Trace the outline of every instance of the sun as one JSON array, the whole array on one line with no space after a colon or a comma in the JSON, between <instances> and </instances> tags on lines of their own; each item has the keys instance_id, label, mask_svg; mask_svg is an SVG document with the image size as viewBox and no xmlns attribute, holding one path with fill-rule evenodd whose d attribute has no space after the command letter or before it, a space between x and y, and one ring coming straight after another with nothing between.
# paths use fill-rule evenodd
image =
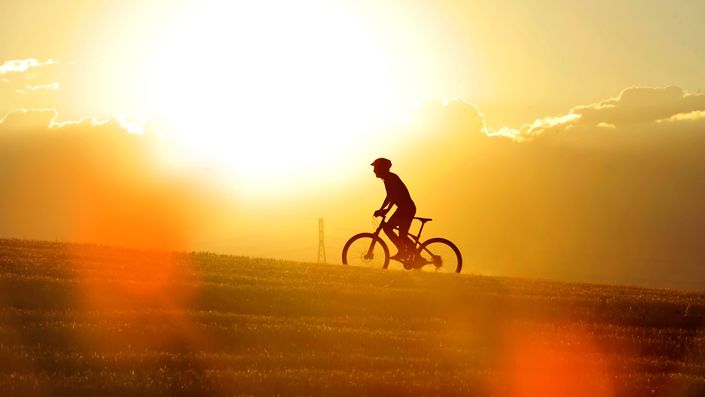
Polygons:
<instances>
[{"instance_id":1,"label":"sun","mask_svg":"<svg viewBox=\"0 0 705 397\"><path fill-rule=\"evenodd\" d=\"M147 103L155 117L167 122L169 132L190 147L231 168L244 179L265 183L270 180L300 174L330 166L355 154L358 149L374 144L374 134L380 124L389 117L396 102L394 80L385 51L361 18L349 9L337 8L318 2L265 1L261 2L210 2L186 13L164 35L145 62L148 72Z\"/></svg>"}]
</instances>

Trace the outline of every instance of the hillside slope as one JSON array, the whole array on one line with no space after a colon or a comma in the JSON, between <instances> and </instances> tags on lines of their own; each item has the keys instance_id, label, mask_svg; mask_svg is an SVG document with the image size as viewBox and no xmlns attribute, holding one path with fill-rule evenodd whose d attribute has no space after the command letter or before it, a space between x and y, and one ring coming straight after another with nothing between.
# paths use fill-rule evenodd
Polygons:
<instances>
[{"instance_id":1,"label":"hillside slope","mask_svg":"<svg viewBox=\"0 0 705 397\"><path fill-rule=\"evenodd\" d=\"M0 389L2 396L76 396L174 395L187 396L264 395L427 395L574 396L701 395L705 390L705 347L702 330L705 323L705 293L474 276L376 270L196 253L149 252L96 246L0 239Z\"/></svg>"}]
</instances>

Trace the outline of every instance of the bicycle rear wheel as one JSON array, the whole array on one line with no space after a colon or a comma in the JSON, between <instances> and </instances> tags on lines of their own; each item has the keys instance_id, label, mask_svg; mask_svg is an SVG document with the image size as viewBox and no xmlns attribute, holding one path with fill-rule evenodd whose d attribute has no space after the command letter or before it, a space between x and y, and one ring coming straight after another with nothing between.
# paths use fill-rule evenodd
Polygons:
<instances>
[{"instance_id":1,"label":"bicycle rear wheel","mask_svg":"<svg viewBox=\"0 0 705 397\"><path fill-rule=\"evenodd\" d=\"M460 273L462 266L462 257L460 252L456 245L450 241L444 238L431 238L423 243L420 247L420 254L424 259L426 263L435 267L436 271L443 272L451 272Z\"/></svg>"},{"instance_id":2,"label":"bicycle rear wheel","mask_svg":"<svg viewBox=\"0 0 705 397\"><path fill-rule=\"evenodd\" d=\"M360 233L350 238L345 245L342 252L342 261L344 265L387 269L389 264L390 255L389 250L385 242L379 237L372 233Z\"/></svg>"}]
</instances>

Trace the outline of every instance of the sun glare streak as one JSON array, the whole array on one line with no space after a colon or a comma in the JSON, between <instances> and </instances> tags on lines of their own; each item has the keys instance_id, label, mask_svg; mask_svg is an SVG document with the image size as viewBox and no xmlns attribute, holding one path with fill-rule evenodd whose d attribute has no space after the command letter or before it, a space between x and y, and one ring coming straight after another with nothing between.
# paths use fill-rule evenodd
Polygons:
<instances>
[{"instance_id":1,"label":"sun glare streak","mask_svg":"<svg viewBox=\"0 0 705 397\"><path fill-rule=\"evenodd\" d=\"M148 103L155 115L168 124L167 130L184 144L235 170L245 182L264 184L289 178L293 175L326 166L370 144L378 127L392 114L394 82L384 51L349 10L340 10L315 2L293 4L289 2L259 3L244 2L230 3L210 2L186 18L157 46L152 59L146 60L149 71Z\"/></svg>"}]
</instances>

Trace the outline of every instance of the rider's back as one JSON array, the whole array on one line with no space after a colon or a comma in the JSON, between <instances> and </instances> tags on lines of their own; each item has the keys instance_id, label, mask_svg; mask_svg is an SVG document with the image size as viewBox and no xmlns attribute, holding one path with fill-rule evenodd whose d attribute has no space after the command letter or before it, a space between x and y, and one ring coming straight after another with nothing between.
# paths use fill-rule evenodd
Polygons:
<instances>
[{"instance_id":1,"label":"rider's back","mask_svg":"<svg viewBox=\"0 0 705 397\"><path fill-rule=\"evenodd\" d=\"M407 188L398 175L390 172L384 179L384 183L387 194L393 204L397 205L397 207L402 209L415 208L415 205Z\"/></svg>"}]
</instances>

